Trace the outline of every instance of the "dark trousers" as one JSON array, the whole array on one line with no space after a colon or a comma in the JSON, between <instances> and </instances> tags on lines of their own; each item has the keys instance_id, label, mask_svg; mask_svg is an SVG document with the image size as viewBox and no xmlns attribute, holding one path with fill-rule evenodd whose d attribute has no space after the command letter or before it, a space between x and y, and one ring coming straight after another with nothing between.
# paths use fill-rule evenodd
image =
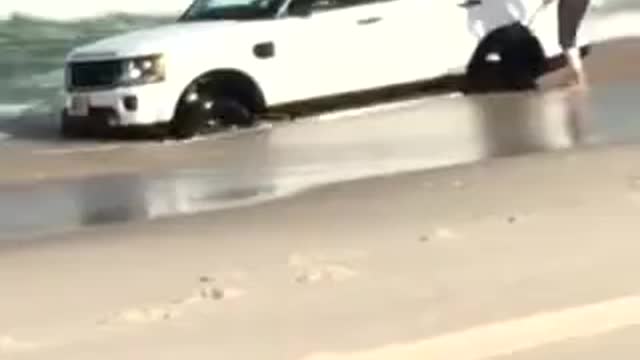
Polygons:
<instances>
[{"instance_id":1,"label":"dark trousers","mask_svg":"<svg viewBox=\"0 0 640 360\"><path fill-rule=\"evenodd\" d=\"M562 48L566 50L576 46L576 39L579 26L585 15L590 2L590 0L558 0L558 11L559 41Z\"/></svg>"}]
</instances>

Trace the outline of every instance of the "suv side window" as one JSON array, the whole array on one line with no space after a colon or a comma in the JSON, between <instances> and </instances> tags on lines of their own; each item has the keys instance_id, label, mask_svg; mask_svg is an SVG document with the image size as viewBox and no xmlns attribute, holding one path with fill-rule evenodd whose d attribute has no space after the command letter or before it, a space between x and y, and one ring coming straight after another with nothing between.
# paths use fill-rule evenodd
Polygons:
<instances>
[{"instance_id":1,"label":"suv side window","mask_svg":"<svg viewBox=\"0 0 640 360\"><path fill-rule=\"evenodd\" d=\"M293 0L289 6L289 8L296 7L310 7L310 12L312 13L323 12L331 10L341 9L351 7L379 2L383 1L385 0Z\"/></svg>"}]
</instances>

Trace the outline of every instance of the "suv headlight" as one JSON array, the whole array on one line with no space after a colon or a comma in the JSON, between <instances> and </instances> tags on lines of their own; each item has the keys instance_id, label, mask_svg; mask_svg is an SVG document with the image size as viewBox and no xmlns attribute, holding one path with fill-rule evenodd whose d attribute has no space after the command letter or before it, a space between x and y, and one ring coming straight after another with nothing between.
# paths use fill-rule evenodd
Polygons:
<instances>
[{"instance_id":1,"label":"suv headlight","mask_svg":"<svg viewBox=\"0 0 640 360\"><path fill-rule=\"evenodd\" d=\"M123 74L121 80L122 85L135 85L152 83L164 81L165 79L165 64L163 55L156 54L137 58L127 59L123 61Z\"/></svg>"}]
</instances>

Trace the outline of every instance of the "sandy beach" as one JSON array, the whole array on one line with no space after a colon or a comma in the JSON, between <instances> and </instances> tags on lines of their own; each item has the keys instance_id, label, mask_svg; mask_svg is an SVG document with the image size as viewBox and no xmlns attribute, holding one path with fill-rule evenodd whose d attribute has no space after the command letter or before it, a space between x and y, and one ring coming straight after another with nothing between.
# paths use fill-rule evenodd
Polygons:
<instances>
[{"instance_id":1,"label":"sandy beach","mask_svg":"<svg viewBox=\"0 0 640 360\"><path fill-rule=\"evenodd\" d=\"M68 211L75 220L52 220L52 229L14 239L5 233L0 240L0 359L175 359L206 358L285 360L408 360L421 359L492 360L637 358L640 317L640 285L636 282L640 204L640 127L635 124L638 73L635 68L640 51L637 40L628 39L594 46L586 64L593 88L585 95L570 95L553 86L563 74L557 71L542 79L543 93L433 98L381 114L358 115L351 119L281 124L257 132L182 144L31 144L28 133L14 127L13 134L22 134L0 159L0 197L12 198L20 188L39 194L40 208L0 205L2 214L31 211L40 218L54 218ZM157 218L143 216L110 223L88 223L65 230L83 214L81 199L59 207L54 197L86 199L103 188L103 198L111 198L122 185L105 180L81 195L84 182L95 176L148 176L186 170L219 171L228 183L252 185L255 175L274 187L294 184L289 170L304 165L319 168L318 183L333 182L267 202L217 211L200 211ZM147 206L140 194L121 191L134 205ZM350 169L356 163L382 167L381 172ZM29 214L15 217L31 227ZM141 194L150 186L141 180Z\"/></svg>"},{"instance_id":2,"label":"sandy beach","mask_svg":"<svg viewBox=\"0 0 640 360\"><path fill-rule=\"evenodd\" d=\"M10 359L73 359L160 358L216 356L237 359L336 359L437 358L482 359L524 351L603 334L618 339L614 331L631 331L640 321L637 274L639 190L638 146L504 159L481 164L360 181L317 189L295 197L247 208L160 221L90 229L2 249L0 260L3 294L0 303L3 333L2 352Z\"/></svg>"}]
</instances>

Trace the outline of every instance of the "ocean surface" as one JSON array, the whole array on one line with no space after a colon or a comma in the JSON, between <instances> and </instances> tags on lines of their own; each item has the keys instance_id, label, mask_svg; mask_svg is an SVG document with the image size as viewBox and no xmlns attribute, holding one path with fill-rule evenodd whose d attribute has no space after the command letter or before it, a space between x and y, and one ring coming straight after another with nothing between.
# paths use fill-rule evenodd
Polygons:
<instances>
[{"instance_id":1,"label":"ocean surface","mask_svg":"<svg viewBox=\"0 0 640 360\"><path fill-rule=\"evenodd\" d=\"M64 57L73 47L115 34L149 26L172 22L180 12L188 6L190 0L136 1L112 0L99 0L91 2L78 0L62 0L54 2L39 0L2 0L0 7L0 87L0 121L13 118L27 111L50 111L60 105L62 91L63 75L62 66ZM613 26L625 31L638 27L637 22L640 16L632 18L615 17L611 19L612 15L629 15L640 10L640 0L600 0L594 14L602 17L602 21L618 22Z\"/></svg>"}]
</instances>

